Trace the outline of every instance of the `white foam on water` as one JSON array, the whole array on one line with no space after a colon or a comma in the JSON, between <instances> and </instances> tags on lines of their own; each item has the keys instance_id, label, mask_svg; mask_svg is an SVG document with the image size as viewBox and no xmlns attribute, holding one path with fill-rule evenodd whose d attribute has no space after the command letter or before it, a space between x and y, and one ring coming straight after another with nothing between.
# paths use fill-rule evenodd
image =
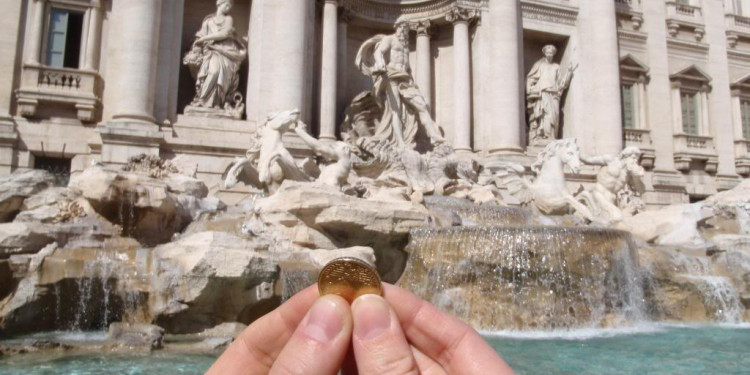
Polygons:
<instances>
[{"instance_id":1,"label":"white foam on water","mask_svg":"<svg viewBox=\"0 0 750 375\"><path fill-rule=\"evenodd\" d=\"M610 328L586 328L566 330L540 331L480 331L481 336L492 338L503 338L527 340L584 340L641 334L656 334L665 332L671 329L702 329L709 328L734 329L746 329L750 330L750 323L714 323L700 324L694 323L663 322L659 323L641 323L632 327Z\"/></svg>"}]
</instances>

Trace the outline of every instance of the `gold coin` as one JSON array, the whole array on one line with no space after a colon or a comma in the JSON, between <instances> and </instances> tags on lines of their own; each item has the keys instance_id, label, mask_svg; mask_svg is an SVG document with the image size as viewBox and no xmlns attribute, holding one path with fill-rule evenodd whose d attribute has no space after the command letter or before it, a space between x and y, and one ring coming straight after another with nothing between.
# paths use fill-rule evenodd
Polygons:
<instances>
[{"instance_id":1,"label":"gold coin","mask_svg":"<svg viewBox=\"0 0 750 375\"><path fill-rule=\"evenodd\" d=\"M374 294L382 296L383 292L380 278L376 270L369 264L359 259L350 257L344 257L335 259L326 264L319 274L318 279L318 286L320 295L335 294L342 297L351 303L358 297L365 294Z\"/></svg>"}]
</instances>

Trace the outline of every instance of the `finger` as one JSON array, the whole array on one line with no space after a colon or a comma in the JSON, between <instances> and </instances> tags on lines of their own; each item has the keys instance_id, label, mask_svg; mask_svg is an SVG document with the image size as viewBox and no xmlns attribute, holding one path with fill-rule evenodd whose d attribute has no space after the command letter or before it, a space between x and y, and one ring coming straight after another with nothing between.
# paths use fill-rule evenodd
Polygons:
<instances>
[{"instance_id":1,"label":"finger","mask_svg":"<svg viewBox=\"0 0 750 375\"><path fill-rule=\"evenodd\" d=\"M343 361L348 349L352 330L352 321L350 308L348 302L339 296L333 295L327 295L318 299L279 355L271 369L270 374L308 374L333 375L337 373Z\"/></svg>"},{"instance_id":2,"label":"finger","mask_svg":"<svg viewBox=\"0 0 750 375\"><path fill-rule=\"evenodd\" d=\"M215 374L228 375L241 374L246 375L267 374L279 354L300 322L318 297L317 285L313 285L298 293L275 310L257 320L244 330L212 366L207 373L211 375Z\"/></svg>"},{"instance_id":3,"label":"finger","mask_svg":"<svg viewBox=\"0 0 750 375\"><path fill-rule=\"evenodd\" d=\"M420 351L416 348L411 346L412 354L416 360L420 375L446 375L448 374L439 363L435 361Z\"/></svg>"},{"instance_id":4,"label":"finger","mask_svg":"<svg viewBox=\"0 0 750 375\"><path fill-rule=\"evenodd\" d=\"M409 292L393 285L383 283L386 299L393 308L410 343L420 351L440 364L450 373L471 374L514 374L512 370L475 330L455 317L445 313Z\"/></svg>"},{"instance_id":5,"label":"finger","mask_svg":"<svg viewBox=\"0 0 750 375\"><path fill-rule=\"evenodd\" d=\"M354 326L352 342L359 375L369 375L418 374L418 367L396 316L386 301L380 296L369 294L358 297L351 306Z\"/></svg>"}]
</instances>

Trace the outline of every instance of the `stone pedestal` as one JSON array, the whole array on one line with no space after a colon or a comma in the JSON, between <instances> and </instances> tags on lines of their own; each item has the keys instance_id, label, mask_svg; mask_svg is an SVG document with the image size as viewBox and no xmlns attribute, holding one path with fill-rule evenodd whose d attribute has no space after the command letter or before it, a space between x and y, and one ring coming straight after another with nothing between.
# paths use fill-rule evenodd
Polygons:
<instances>
[{"instance_id":1,"label":"stone pedestal","mask_svg":"<svg viewBox=\"0 0 750 375\"><path fill-rule=\"evenodd\" d=\"M156 155L160 154L160 146L164 141L164 134L159 131L155 126L139 121L121 121L110 121L103 127L98 128L97 131L100 135L102 140L101 161L107 164L126 164L129 158L141 154Z\"/></svg>"}]
</instances>

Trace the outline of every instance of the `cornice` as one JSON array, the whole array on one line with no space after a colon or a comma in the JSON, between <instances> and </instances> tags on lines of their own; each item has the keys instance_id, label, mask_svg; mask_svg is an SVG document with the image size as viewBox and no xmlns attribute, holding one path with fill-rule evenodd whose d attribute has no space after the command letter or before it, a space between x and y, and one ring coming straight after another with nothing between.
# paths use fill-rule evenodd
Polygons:
<instances>
[{"instance_id":1,"label":"cornice","mask_svg":"<svg viewBox=\"0 0 750 375\"><path fill-rule=\"evenodd\" d=\"M447 14L455 9L484 10L488 9L490 0L429 0L395 3L382 0L340 0L342 6L348 9L356 16L368 20L385 23L392 24L399 20L407 21L430 20L435 20L444 19Z\"/></svg>"},{"instance_id":2,"label":"cornice","mask_svg":"<svg viewBox=\"0 0 750 375\"><path fill-rule=\"evenodd\" d=\"M525 0L521 2L522 18L547 22L556 24L575 25L577 20L578 14L577 8L560 4L557 4L537 1Z\"/></svg>"}]
</instances>

